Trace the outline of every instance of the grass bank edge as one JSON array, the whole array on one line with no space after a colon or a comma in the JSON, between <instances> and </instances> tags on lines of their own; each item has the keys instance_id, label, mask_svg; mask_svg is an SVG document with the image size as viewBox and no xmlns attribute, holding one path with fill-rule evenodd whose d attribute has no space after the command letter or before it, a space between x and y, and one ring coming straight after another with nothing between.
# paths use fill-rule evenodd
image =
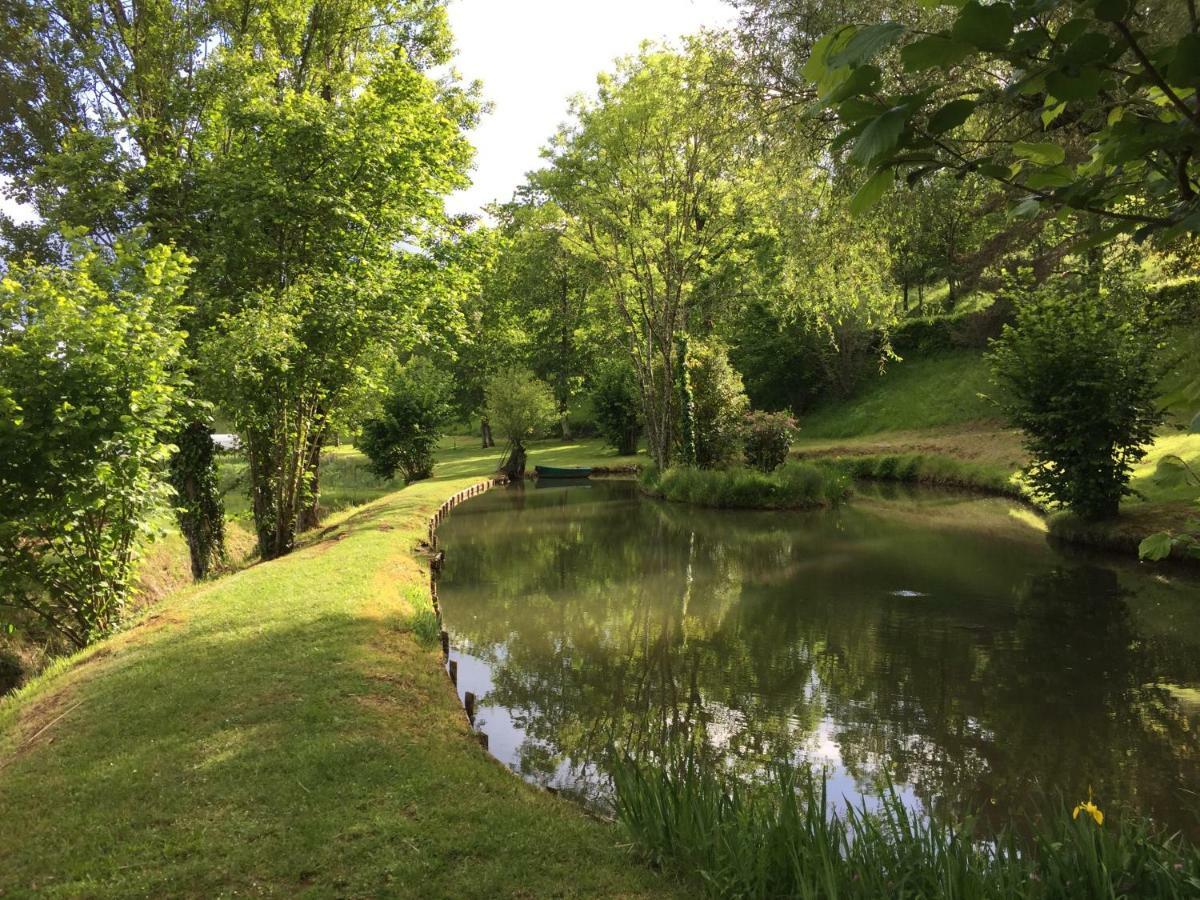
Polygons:
<instances>
[{"instance_id":1,"label":"grass bank edge","mask_svg":"<svg viewBox=\"0 0 1200 900\"><path fill-rule=\"evenodd\" d=\"M444 501L485 476L433 478L332 518L293 554L196 587L162 602L131 627L63 660L5 704L6 725L0 731L7 827L0 825L10 864L0 875L0 891L23 892L36 882L66 896L304 890L319 896L409 895L425 884L436 896L453 885L467 895L499 895L519 883L542 896L569 882L572 896L674 896L676 884L631 859L612 826L595 822L572 804L526 784L484 751L472 735L440 659L435 632L422 636L418 622L432 612L427 567L419 557L430 517ZM198 766L214 733L224 735L240 721L250 742L220 775ZM262 605L262 587L277 582L296 595ZM285 745L259 739L261 725L286 730ZM240 648L246 639L273 652L247 655ZM156 715L166 729L145 733ZM314 763L333 752L337 766ZM207 705L188 704L198 689ZM57 801L56 817L38 812ZM327 585L312 582L326 573L335 576ZM104 771L77 767L84 758ZM351 828L352 845L336 840Z\"/></svg>"}]
</instances>

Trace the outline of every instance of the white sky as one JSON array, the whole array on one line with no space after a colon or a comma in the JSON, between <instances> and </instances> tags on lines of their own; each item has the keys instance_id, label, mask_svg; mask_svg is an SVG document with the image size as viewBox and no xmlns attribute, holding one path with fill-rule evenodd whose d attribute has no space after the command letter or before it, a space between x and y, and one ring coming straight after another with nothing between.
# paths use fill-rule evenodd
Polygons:
<instances>
[{"instance_id":1,"label":"white sky","mask_svg":"<svg viewBox=\"0 0 1200 900\"><path fill-rule=\"evenodd\" d=\"M527 171L540 166L539 152L566 117L568 97L593 90L597 73L611 69L614 58L635 52L644 39L671 40L705 27L721 27L733 21L733 10L721 0L465 0L452 0L448 11L459 52L455 64L466 80L481 79L485 96L494 109L470 137L477 149L473 186L449 199L451 212L476 212L492 200L509 200ZM0 206L10 212L18 211L8 199L0 197Z\"/></svg>"},{"instance_id":2,"label":"white sky","mask_svg":"<svg viewBox=\"0 0 1200 900\"><path fill-rule=\"evenodd\" d=\"M671 40L704 27L720 27L733 22L733 9L721 0L471 0L452 0L448 12L459 53L455 65L466 80L481 79L485 98L493 103L493 110L470 137L477 150L473 186L449 199L450 212L477 212L486 202L509 200L527 172L540 166L539 152L567 116L567 98L594 89L597 73L611 69L614 58L634 53L644 39Z\"/></svg>"}]
</instances>

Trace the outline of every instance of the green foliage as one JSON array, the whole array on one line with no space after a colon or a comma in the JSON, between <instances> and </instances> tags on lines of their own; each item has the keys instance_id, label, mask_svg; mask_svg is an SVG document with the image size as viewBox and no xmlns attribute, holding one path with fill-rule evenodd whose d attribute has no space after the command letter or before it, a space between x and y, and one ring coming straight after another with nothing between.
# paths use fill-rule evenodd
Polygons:
<instances>
[{"instance_id":1,"label":"green foliage","mask_svg":"<svg viewBox=\"0 0 1200 900\"><path fill-rule=\"evenodd\" d=\"M881 196L880 179L892 171L912 183L941 168L981 175L1010 190L1024 214L1036 215L1041 208L1084 211L1100 218L1108 230L1097 237L1103 242L1122 232L1170 237L1200 231L1197 195L1200 116L1189 99L1200 86L1195 10L1161 0L1145 4L1067 0L1048 5L1019 0L1004 0L983 4L972 0L944 13L929 2L907 22L870 25L842 23L816 43L804 71L819 98L810 109L813 113L838 112L834 147L849 146L848 161L869 170L860 211Z\"/></svg>"},{"instance_id":2,"label":"green foliage","mask_svg":"<svg viewBox=\"0 0 1200 900\"><path fill-rule=\"evenodd\" d=\"M171 491L162 476L172 449L163 438L172 432L182 380L177 365L184 338L178 327L178 305L189 271L189 258L163 245L143 251L123 243L112 262L90 252L66 268L14 263L0 283L0 544L0 590L6 601L34 612L79 647L115 626L129 595L140 547L154 514L165 506Z\"/></svg>"},{"instance_id":3,"label":"green foliage","mask_svg":"<svg viewBox=\"0 0 1200 900\"><path fill-rule=\"evenodd\" d=\"M1143 457L1162 416L1155 404L1157 338L1137 299L1120 282L1107 289L1064 281L1030 292L1018 301L1015 324L1007 326L989 357L997 380L1007 390L1003 406L1013 424L1022 429L1033 462L1027 476L1037 499L1060 503L1086 520L1116 516L1121 498L1131 492L1128 485L1133 466Z\"/></svg>"},{"instance_id":4,"label":"green foliage","mask_svg":"<svg viewBox=\"0 0 1200 900\"><path fill-rule=\"evenodd\" d=\"M640 427L641 398L632 368L626 363L610 362L602 367L595 380L592 395L592 409L600 434L608 445L617 449L619 455L630 455L636 453Z\"/></svg>"},{"instance_id":5,"label":"green foliage","mask_svg":"<svg viewBox=\"0 0 1200 900\"><path fill-rule=\"evenodd\" d=\"M841 501L848 493L848 479L837 468L798 462L789 462L770 473L743 467L717 470L706 470L678 466L662 471L648 468L643 474L642 485L649 493L672 501L717 508L786 509L829 506Z\"/></svg>"},{"instance_id":6,"label":"green foliage","mask_svg":"<svg viewBox=\"0 0 1200 900\"><path fill-rule=\"evenodd\" d=\"M225 512L219 488L212 429L205 421L191 421L175 434L176 451L172 456L169 469L170 484L175 491L176 520L189 547L189 556L193 578L198 580L206 577L225 561Z\"/></svg>"},{"instance_id":7,"label":"green foliage","mask_svg":"<svg viewBox=\"0 0 1200 900\"><path fill-rule=\"evenodd\" d=\"M786 461L792 441L797 433L796 421L787 413L772 413L756 411L748 415L745 426L745 455L747 464L765 473L771 473Z\"/></svg>"},{"instance_id":8,"label":"green foliage","mask_svg":"<svg viewBox=\"0 0 1200 900\"><path fill-rule=\"evenodd\" d=\"M522 449L527 441L545 432L554 420L558 408L552 390L527 369L512 368L499 371L486 386L486 411L493 427L513 447Z\"/></svg>"},{"instance_id":9,"label":"green foliage","mask_svg":"<svg viewBox=\"0 0 1200 900\"><path fill-rule=\"evenodd\" d=\"M686 380L690 393L694 424L696 465L703 469L720 468L734 463L740 458L744 441L745 416L749 407L740 376L729 363L727 352L723 346L710 342L693 342L685 358Z\"/></svg>"},{"instance_id":10,"label":"green foliage","mask_svg":"<svg viewBox=\"0 0 1200 900\"><path fill-rule=\"evenodd\" d=\"M395 379L382 403L382 413L363 424L361 449L370 461L370 470L380 478L390 479L400 470L407 483L431 477L433 471L435 451L449 413L448 399L450 391L448 380L430 365L418 362L411 365Z\"/></svg>"},{"instance_id":11,"label":"green foliage","mask_svg":"<svg viewBox=\"0 0 1200 900\"><path fill-rule=\"evenodd\" d=\"M983 816L962 816L948 821L938 809L928 816L910 809L894 790L886 790L874 810L848 803L842 809L828 795L826 781L810 771L776 765L768 770L764 783L749 783L696 761L693 754L675 754L649 763L624 759L614 769L618 819L643 854L659 864L694 878L710 897L779 897L918 898L948 896L978 898L1040 897L1185 896L1200 887L1200 850L1148 820L1131 815L1106 815L1095 806L1046 803L1026 828L1010 828L986 835L979 826Z\"/></svg>"}]
</instances>

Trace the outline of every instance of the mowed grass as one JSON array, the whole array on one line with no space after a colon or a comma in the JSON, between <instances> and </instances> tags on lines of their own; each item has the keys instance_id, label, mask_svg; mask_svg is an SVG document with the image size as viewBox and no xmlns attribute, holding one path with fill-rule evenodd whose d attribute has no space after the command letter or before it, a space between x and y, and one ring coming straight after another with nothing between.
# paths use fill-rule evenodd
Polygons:
<instances>
[{"instance_id":1,"label":"mowed grass","mask_svg":"<svg viewBox=\"0 0 1200 900\"><path fill-rule=\"evenodd\" d=\"M417 548L429 516L443 499L491 471L464 458L447 459L448 472L332 518L293 554L181 592L147 611L138 624L52 669L0 705L0 896L219 896L223 895L472 897L643 896L672 895L674 885L628 857L614 828L588 818L572 805L529 787L487 755L476 742L446 675L430 623L428 572Z\"/></svg>"}]
</instances>

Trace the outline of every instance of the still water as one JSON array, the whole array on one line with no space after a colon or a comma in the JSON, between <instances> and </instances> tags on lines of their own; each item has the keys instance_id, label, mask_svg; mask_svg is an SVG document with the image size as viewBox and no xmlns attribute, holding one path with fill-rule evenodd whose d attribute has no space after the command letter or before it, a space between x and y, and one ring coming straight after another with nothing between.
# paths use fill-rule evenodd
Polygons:
<instances>
[{"instance_id":1,"label":"still water","mask_svg":"<svg viewBox=\"0 0 1200 900\"><path fill-rule=\"evenodd\" d=\"M880 492L833 512L738 512L705 510L641 498L633 482L597 481L588 486L496 489L457 508L438 532L448 560L438 589L459 673L459 690L479 696L477 726L488 734L491 752L527 779L602 805L608 793L604 759L611 746L652 753L670 739L690 739L730 766L752 773L772 760L804 761L827 772L831 797L860 798L889 780L906 802L926 809L968 807L1004 819L1035 792L1061 793L1072 803L1092 789L1102 807L1129 803L1195 835L1200 822L1200 581L1193 575L1054 549L1024 510L1006 500L911 490Z\"/></svg>"}]
</instances>

